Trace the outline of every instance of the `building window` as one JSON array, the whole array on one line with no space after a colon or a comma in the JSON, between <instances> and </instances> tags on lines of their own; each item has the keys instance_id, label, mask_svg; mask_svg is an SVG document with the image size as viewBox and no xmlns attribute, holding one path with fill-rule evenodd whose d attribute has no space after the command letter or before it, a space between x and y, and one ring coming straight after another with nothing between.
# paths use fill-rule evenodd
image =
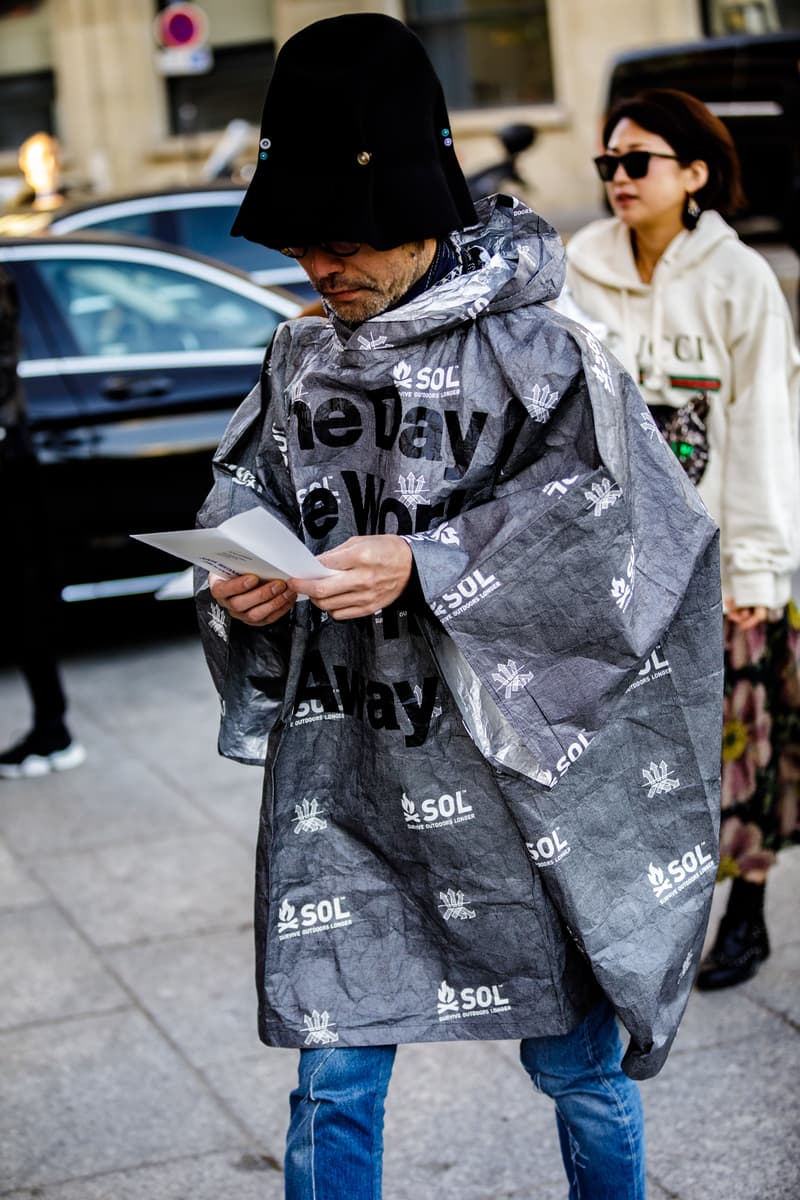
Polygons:
<instances>
[{"instance_id":1,"label":"building window","mask_svg":"<svg viewBox=\"0 0 800 1200\"><path fill-rule=\"evenodd\" d=\"M704 0L704 26L707 33L713 36L732 34L749 34L754 35L785 31L800 31L800 0Z\"/></svg>"},{"instance_id":2,"label":"building window","mask_svg":"<svg viewBox=\"0 0 800 1200\"><path fill-rule=\"evenodd\" d=\"M406 22L421 38L443 83L448 107L455 110L550 103L554 97L547 8L546 0L406 0Z\"/></svg>"},{"instance_id":3,"label":"building window","mask_svg":"<svg viewBox=\"0 0 800 1200\"><path fill-rule=\"evenodd\" d=\"M268 81L272 72L275 54L272 21L272 6L265 0L202 0L201 6L208 23L207 44L212 56L211 69L203 73L166 75L166 85L171 132L182 135L223 130L231 120L244 119L258 126ZM167 8L170 0L156 0L156 11Z\"/></svg>"},{"instance_id":4,"label":"building window","mask_svg":"<svg viewBox=\"0 0 800 1200\"><path fill-rule=\"evenodd\" d=\"M245 119L257 127L274 61L274 43L267 42L215 48L213 52L213 68L206 74L173 76L167 79L171 132L183 135L223 129L233 119Z\"/></svg>"},{"instance_id":5,"label":"building window","mask_svg":"<svg viewBox=\"0 0 800 1200\"><path fill-rule=\"evenodd\" d=\"M50 40L49 4L21 3L6 15L0 16L0 150L17 150L22 142L36 132L55 133L55 91Z\"/></svg>"},{"instance_id":6,"label":"building window","mask_svg":"<svg viewBox=\"0 0 800 1200\"><path fill-rule=\"evenodd\" d=\"M17 150L26 139L36 132L55 133L54 106L55 100L53 71L46 71L19 75L0 75L0 108L3 112L3 118L0 122L0 150Z\"/></svg>"}]
</instances>

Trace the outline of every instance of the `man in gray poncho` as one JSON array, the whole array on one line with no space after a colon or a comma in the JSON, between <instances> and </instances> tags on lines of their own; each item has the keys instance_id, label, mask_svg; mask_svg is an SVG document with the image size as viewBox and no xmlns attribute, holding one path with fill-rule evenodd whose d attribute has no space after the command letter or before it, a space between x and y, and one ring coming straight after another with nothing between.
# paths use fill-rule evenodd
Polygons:
<instances>
[{"instance_id":1,"label":"man in gray poncho","mask_svg":"<svg viewBox=\"0 0 800 1200\"><path fill-rule=\"evenodd\" d=\"M380 1196L382 1104L397 1042L518 1037L525 1069L555 1103L572 1198L642 1200L645 1193L641 1107L634 1079L655 1074L666 1057L692 986L714 881L721 697L721 624L715 528L648 416L635 387L592 336L546 307L561 287L563 250L553 230L519 201L495 196L473 209L458 165L439 83L418 40L399 22L372 13L318 21L287 42L277 60L262 120L260 162L233 231L296 256L327 303L329 320L305 319L280 327L258 386L235 415L215 457L215 485L199 518L206 526L260 504L281 518L336 573L317 580L200 579L198 598L206 653L223 705L220 751L243 762L267 762L256 883L256 950L260 1032L264 1042L302 1050L285 1158L287 1198L359 1200ZM615 1014L631 1034L623 1071Z\"/></svg>"}]
</instances>

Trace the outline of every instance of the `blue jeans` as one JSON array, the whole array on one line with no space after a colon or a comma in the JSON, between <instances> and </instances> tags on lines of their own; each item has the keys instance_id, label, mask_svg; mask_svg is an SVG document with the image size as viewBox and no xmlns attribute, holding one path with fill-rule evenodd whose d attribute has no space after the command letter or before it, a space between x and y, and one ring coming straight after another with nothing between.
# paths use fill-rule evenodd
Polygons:
<instances>
[{"instance_id":1,"label":"blue jeans","mask_svg":"<svg viewBox=\"0 0 800 1200\"><path fill-rule=\"evenodd\" d=\"M562 1156L569 1181L569 1200L645 1200L644 1129L638 1086L620 1071L622 1049L612 1010L604 1000L568 1035L523 1039L520 1057L536 1088L554 1098ZM395 1057L395 1045L366 1048L329 1048L301 1051L298 1087L292 1093L285 1170L286 1200L381 1200L384 1101Z\"/></svg>"}]
</instances>

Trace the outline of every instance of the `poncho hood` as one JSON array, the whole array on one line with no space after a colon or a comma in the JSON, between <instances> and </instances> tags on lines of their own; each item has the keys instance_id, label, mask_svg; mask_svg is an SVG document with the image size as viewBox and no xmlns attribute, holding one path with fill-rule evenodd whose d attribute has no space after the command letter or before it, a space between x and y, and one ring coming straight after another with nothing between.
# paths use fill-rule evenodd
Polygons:
<instances>
[{"instance_id":1,"label":"poncho hood","mask_svg":"<svg viewBox=\"0 0 800 1200\"><path fill-rule=\"evenodd\" d=\"M454 231L448 236L459 258L459 271L409 302L370 319L364 326L353 329L332 315L331 324L344 348L362 349L362 340L366 338L376 346L398 346L447 331L475 320L479 315L504 312L528 304L545 303L559 296L566 274L566 259L563 244L555 229L541 217L513 197L500 194L487 198L476 205L480 224L464 231Z\"/></svg>"}]
</instances>

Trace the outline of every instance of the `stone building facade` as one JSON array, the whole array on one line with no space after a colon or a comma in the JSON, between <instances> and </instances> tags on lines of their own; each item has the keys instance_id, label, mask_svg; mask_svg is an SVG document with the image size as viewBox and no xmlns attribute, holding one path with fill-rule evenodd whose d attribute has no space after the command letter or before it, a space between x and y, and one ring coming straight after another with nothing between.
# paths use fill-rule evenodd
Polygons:
<instances>
[{"instance_id":1,"label":"stone building facade","mask_svg":"<svg viewBox=\"0 0 800 1200\"><path fill-rule=\"evenodd\" d=\"M18 175L15 146L31 131L30 122L48 123L63 147L66 177L81 191L104 195L197 180L226 123L236 115L253 124L253 137L239 158L252 157L263 94L276 49L297 29L316 19L343 12L382 11L405 20L422 35L445 82L458 152L466 171L477 169L498 156L499 144L492 132L511 122L529 122L538 130L537 142L521 159L521 171L530 185L526 195L539 211L569 227L598 212L601 196L590 159L594 155L609 61L622 50L696 38L703 34L703 5L696 0L545 0L454 3L449 0L350 0L199 0L207 16L213 67L202 76L162 75L154 25L161 0L32 0L0 19L0 114L0 182L7 196Z\"/></svg>"}]
</instances>

